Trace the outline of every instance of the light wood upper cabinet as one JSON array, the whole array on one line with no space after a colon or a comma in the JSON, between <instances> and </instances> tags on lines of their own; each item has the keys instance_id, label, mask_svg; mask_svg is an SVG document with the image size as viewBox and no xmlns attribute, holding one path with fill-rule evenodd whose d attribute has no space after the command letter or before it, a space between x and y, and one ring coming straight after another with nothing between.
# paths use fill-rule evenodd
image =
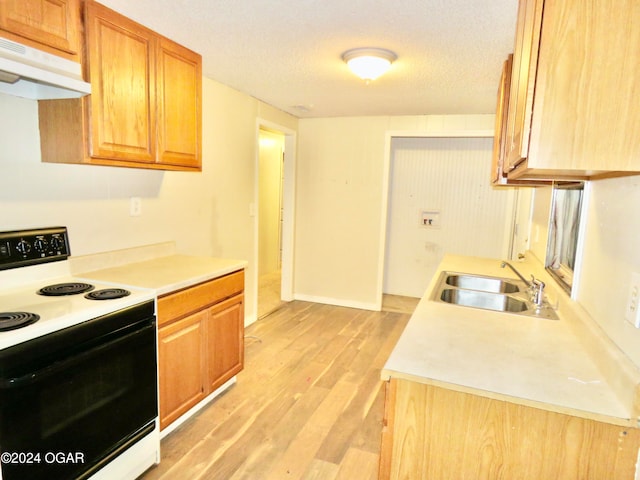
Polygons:
<instances>
[{"instance_id":1,"label":"light wood upper cabinet","mask_svg":"<svg viewBox=\"0 0 640 480\"><path fill-rule=\"evenodd\" d=\"M82 99L47 101L39 102L42 160L48 162L93 164L144 168L199 171L201 166L201 56L161 36L141 25L95 2L86 0L84 15L87 52L86 67L93 91L91 95Z\"/></svg>"},{"instance_id":2,"label":"light wood upper cabinet","mask_svg":"<svg viewBox=\"0 0 640 480\"><path fill-rule=\"evenodd\" d=\"M504 63L498 92L498 96L496 109L495 130L492 159L491 180L494 185L499 185L506 184L507 179L504 170L503 165L506 155L507 129L507 116L513 59L513 55L510 55Z\"/></svg>"},{"instance_id":3,"label":"light wood upper cabinet","mask_svg":"<svg viewBox=\"0 0 640 480\"><path fill-rule=\"evenodd\" d=\"M510 170L503 165L508 161L507 155L511 137L508 137L508 114L511 84L511 76L513 64L513 56L509 55L507 59L504 63L498 93L496 112L494 141L492 158L491 179L493 186L534 186L547 185L552 183L551 181L539 180L524 180L508 178L507 172Z\"/></svg>"},{"instance_id":4,"label":"light wood upper cabinet","mask_svg":"<svg viewBox=\"0 0 640 480\"><path fill-rule=\"evenodd\" d=\"M540 29L542 14L543 0L522 0L519 4L517 27L511 74L511 80L507 105L505 160L503 166L507 172L526 159L528 147L530 130L528 126L531 120L540 33Z\"/></svg>"},{"instance_id":5,"label":"light wood upper cabinet","mask_svg":"<svg viewBox=\"0 0 640 480\"><path fill-rule=\"evenodd\" d=\"M91 130L90 128L89 156L95 159L109 159L149 163L156 162L156 71L154 62L157 39L153 32L97 4L90 2L86 6L85 24L88 53L87 63L92 87L92 96L88 99Z\"/></svg>"},{"instance_id":6,"label":"light wood upper cabinet","mask_svg":"<svg viewBox=\"0 0 640 480\"><path fill-rule=\"evenodd\" d=\"M38 48L79 62L80 48L80 0L0 0L0 36Z\"/></svg>"},{"instance_id":7,"label":"light wood upper cabinet","mask_svg":"<svg viewBox=\"0 0 640 480\"><path fill-rule=\"evenodd\" d=\"M580 179L640 173L640 110L633 100L640 95L637 79L640 75L640 29L634 28L633 21L640 17L640 4L634 0L605 0L597 2L568 1L520 0L506 132L507 144L504 167L509 179Z\"/></svg>"},{"instance_id":8,"label":"light wood upper cabinet","mask_svg":"<svg viewBox=\"0 0 640 480\"><path fill-rule=\"evenodd\" d=\"M161 38L159 49L157 93L158 99L158 158L161 163L195 168L199 168L201 163L201 93L202 63L199 55L165 38Z\"/></svg>"}]
</instances>

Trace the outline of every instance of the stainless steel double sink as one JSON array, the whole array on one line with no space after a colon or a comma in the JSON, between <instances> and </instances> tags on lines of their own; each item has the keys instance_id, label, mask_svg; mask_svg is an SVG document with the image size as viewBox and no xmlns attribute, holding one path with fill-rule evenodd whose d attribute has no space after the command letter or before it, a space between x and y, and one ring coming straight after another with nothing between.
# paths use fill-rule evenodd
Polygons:
<instances>
[{"instance_id":1,"label":"stainless steel double sink","mask_svg":"<svg viewBox=\"0 0 640 480\"><path fill-rule=\"evenodd\" d=\"M544 319L558 320L556 312L545 301L541 307L533 303L530 298L529 286L520 280L515 279L445 271L440 276L433 295L432 300L461 306L528 316Z\"/></svg>"}]
</instances>

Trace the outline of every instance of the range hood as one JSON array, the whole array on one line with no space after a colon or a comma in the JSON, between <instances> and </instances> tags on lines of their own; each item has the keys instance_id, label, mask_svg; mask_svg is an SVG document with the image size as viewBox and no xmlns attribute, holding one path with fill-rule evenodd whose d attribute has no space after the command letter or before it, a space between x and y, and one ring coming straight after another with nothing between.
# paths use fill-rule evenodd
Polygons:
<instances>
[{"instance_id":1,"label":"range hood","mask_svg":"<svg viewBox=\"0 0 640 480\"><path fill-rule=\"evenodd\" d=\"M82 80L81 65L76 62L2 38L0 38L0 92L16 96L32 99L48 99L77 98L91 93L91 85Z\"/></svg>"}]
</instances>

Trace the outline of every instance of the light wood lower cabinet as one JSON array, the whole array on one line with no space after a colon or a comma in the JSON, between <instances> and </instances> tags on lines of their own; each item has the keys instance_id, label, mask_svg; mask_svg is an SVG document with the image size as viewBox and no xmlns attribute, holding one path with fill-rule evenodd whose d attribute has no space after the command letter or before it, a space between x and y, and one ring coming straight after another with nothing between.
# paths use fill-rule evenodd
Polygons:
<instances>
[{"instance_id":1,"label":"light wood lower cabinet","mask_svg":"<svg viewBox=\"0 0 640 480\"><path fill-rule=\"evenodd\" d=\"M202 378L205 367L205 337L204 332L207 315L207 311L197 313L160 328L158 334L161 419L161 427L163 428L174 421L205 397Z\"/></svg>"},{"instance_id":2,"label":"light wood lower cabinet","mask_svg":"<svg viewBox=\"0 0 640 480\"><path fill-rule=\"evenodd\" d=\"M523 480L556 479L571 480L634 479L640 441L640 430L549 411L409 381L392 379L387 385L387 393L380 465L380 480L391 479L431 480L448 479L514 479Z\"/></svg>"},{"instance_id":3,"label":"light wood lower cabinet","mask_svg":"<svg viewBox=\"0 0 640 480\"><path fill-rule=\"evenodd\" d=\"M244 272L240 271L158 298L158 323L160 406L160 429L165 428L242 370L244 363Z\"/></svg>"},{"instance_id":4,"label":"light wood lower cabinet","mask_svg":"<svg viewBox=\"0 0 640 480\"><path fill-rule=\"evenodd\" d=\"M244 326L243 301L239 296L235 296L218 304L209 310L206 326L207 330L206 334L209 341L207 359L207 367L206 376L208 391L213 392L224 383L242 370L244 355Z\"/></svg>"}]
</instances>

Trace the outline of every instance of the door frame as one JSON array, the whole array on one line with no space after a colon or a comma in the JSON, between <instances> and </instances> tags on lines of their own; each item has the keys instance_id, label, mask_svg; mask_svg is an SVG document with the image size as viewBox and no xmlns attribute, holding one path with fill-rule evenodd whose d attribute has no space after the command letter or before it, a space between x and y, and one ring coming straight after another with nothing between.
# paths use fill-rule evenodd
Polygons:
<instances>
[{"instance_id":1,"label":"door frame","mask_svg":"<svg viewBox=\"0 0 640 480\"><path fill-rule=\"evenodd\" d=\"M256 264L252 281L255 287L256 294L254 300L254 311L258 312L258 270L257 266L259 255L259 211L257 203L259 198L259 144L260 130L270 131L284 136L285 143L282 192L283 215L282 226L282 237L281 298L284 302L293 300L293 283L295 203L296 148L297 142L297 132L287 127L258 117L256 124L256 148L255 163L254 196L256 203L253 207L254 217L254 256Z\"/></svg>"},{"instance_id":2,"label":"door frame","mask_svg":"<svg viewBox=\"0 0 640 480\"><path fill-rule=\"evenodd\" d=\"M394 138L423 138L444 137L461 138L484 137L494 137L494 129L478 129L474 130L454 129L446 129L444 130L436 130L428 132L422 131L389 131L385 132L385 141L384 164L383 169L381 221L380 235L378 259L379 271L376 288L377 306L377 310L382 310L383 291L384 287L386 250L387 246L387 235L390 194L392 142ZM507 216L511 221L511 229L513 229L513 209ZM507 257L510 252L505 251L504 253ZM512 230L509 236L513 237ZM510 208L514 208L513 203Z\"/></svg>"}]
</instances>

